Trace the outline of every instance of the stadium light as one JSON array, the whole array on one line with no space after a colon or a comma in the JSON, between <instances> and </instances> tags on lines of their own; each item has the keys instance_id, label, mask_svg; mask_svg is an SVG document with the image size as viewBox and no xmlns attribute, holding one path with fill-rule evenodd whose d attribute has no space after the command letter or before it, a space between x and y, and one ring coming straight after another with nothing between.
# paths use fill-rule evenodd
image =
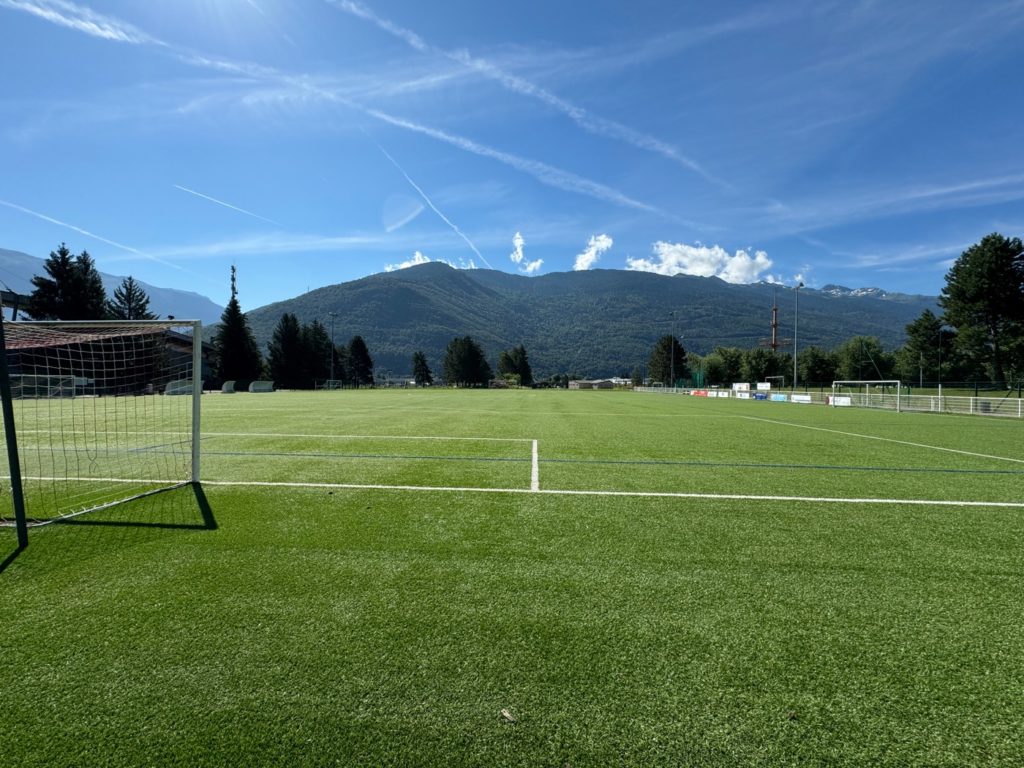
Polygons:
<instances>
[{"instance_id":1,"label":"stadium light","mask_svg":"<svg viewBox=\"0 0 1024 768\"><path fill-rule=\"evenodd\" d=\"M797 351L798 302L799 292L800 288L804 287L804 283L801 280L795 288L795 302L794 325L793 348L793 392L796 391L798 380Z\"/></svg>"}]
</instances>

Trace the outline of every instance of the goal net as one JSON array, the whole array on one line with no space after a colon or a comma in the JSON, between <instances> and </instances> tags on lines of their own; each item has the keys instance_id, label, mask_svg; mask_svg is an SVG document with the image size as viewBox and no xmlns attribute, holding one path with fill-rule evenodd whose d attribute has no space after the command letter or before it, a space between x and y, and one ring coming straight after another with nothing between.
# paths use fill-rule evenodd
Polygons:
<instances>
[{"instance_id":1,"label":"goal net","mask_svg":"<svg viewBox=\"0 0 1024 768\"><path fill-rule=\"evenodd\" d=\"M832 389L828 404L834 406L850 406L889 409L901 411L902 401L902 385L900 380L837 380L832 383Z\"/></svg>"},{"instance_id":2,"label":"goal net","mask_svg":"<svg viewBox=\"0 0 1024 768\"><path fill-rule=\"evenodd\" d=\"M0 519L6 524L19 523L19 536L26 525L41 524L118 504L198 480L201 325L198 321L3 322L0 373L7 457L0 469L11 491L0 503Z\"/></svg>"}]
</instances>

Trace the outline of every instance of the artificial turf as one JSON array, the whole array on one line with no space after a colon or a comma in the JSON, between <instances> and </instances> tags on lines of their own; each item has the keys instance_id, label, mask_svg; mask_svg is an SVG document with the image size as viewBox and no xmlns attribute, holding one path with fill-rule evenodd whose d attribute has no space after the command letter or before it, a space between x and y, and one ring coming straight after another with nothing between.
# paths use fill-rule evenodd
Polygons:
<instances>
[{"instance_id":1,"label":"artificial turf","mask_svg":"<svg viewBox=\"0 0 1024 768\"><path fill-rule=\"evenodd\" d=\"M31 532L31 545L15 556L12 533L0 530L9 558L0 576L0 635L4 765L919 765L1018 765L1024 762L1024 511L1020 508L604 496L215 485L215 480L295 480L529 489L531 440L538 440L541 488L761 493L766 487L895 498L1021 501L1020 422L614 393L342 392L204 398L204 488L185 488ZM510 442L381 440L386 436L499 437ZM237 433L274 432L265 442Z\"/></svg>"}]
</instances>

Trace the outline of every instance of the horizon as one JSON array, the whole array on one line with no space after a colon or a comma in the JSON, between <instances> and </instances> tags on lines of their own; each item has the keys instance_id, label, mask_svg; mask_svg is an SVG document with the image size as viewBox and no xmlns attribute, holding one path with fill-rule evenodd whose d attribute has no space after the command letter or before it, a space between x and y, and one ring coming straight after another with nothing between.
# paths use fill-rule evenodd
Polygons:
<instances>
[{"instance_id":1,"label":"horizon","mask_svg":"<svg viewBox=\"0 0 1024 768\"><path fill-rule=\"evenodd\" d=\"M239 301L246 312L323 287L430 261L528 275L603 268L718 277L731 283L829 284L937 297L952 260L991 231L1018 237L1024 230L1024 168L1020 164L1024 51L1011 43L1024 24L1020 3L852 6L803 2L621 7L602 1L553 18L540 2L492 7L454 0L438 10L401 0L312 0L298 5L277 0L184 0L174 5L56 0L1 0L5 177L0 183L1 247L44 258L63 241L76 254L87 249L101 271L228 302L230 265L238 266Z\"/></svg>"}]
</instances>

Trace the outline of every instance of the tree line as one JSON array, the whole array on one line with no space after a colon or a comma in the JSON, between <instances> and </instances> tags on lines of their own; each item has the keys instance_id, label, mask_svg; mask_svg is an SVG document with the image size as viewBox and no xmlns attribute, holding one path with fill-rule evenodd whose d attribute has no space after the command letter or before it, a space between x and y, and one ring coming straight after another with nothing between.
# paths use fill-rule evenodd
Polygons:
<instances>
[{"instance_id":1,"label":"tree line","mask_svg":"<svg viewBox=\"0 0 1024 768\"><path fill-rule=\"evenodd\" d=\"M938 301L942 315L926 310L906 327L906 341L898 350L885 350L876 336L855 336L830 350L811 345L797 351L796 372L799 382L808 385L826 385L835 380L899 379L909 384L943 382L984 384L1003 389L1011 382L1024 380L1024 245L1021 240L992 233L963 252L949 270ZM671 385L673 375L677 383L716 384L763 381L777 376L792 384L794 356L766 348L743 349L719 346L707 355L688 354L674 336L662 336L651 353L646 373L639 367L632 372L635 384L645 380Z\"/></svg>"},{"instance_id":2,"label":"tree line","mask_svg":"<svg viewBox=\"0 0 1024 768\"><path fill-rule=\"evenodd\" d=\"M75 257L63 241L55 251L51 251L44 263L45 275L33 276L31 280L33 287L25 312L34 320L149 320L157 318L149 309L150 298L132 276L125 277L109 298L106 293L101 277L91 256L84 250Z\"/></svg>"}]
</instances>

